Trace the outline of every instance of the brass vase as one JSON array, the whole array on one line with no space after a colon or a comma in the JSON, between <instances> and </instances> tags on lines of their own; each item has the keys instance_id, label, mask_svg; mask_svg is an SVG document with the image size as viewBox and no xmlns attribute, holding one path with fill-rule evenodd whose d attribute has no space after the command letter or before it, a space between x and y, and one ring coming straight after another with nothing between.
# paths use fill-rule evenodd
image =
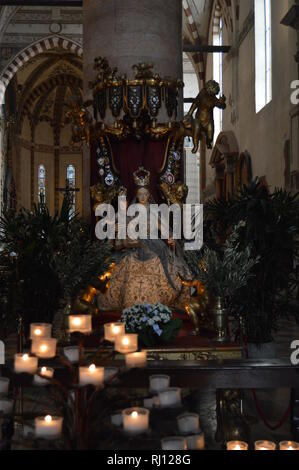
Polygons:
<instances>
[{"instance_id":1,"label":"brass vase","mask_svg":"<svg viewBox=\"0 0 299 470\"><path fill-rule=\"evenodd\" d=\"M216 337L213 339L218 342L226 342L227 340L227 311L224 307L224 301L222 297L217 296L214 300L212 309L211 310L213 320L215 329L216 331Z\"/></svg>"}]
</instances>

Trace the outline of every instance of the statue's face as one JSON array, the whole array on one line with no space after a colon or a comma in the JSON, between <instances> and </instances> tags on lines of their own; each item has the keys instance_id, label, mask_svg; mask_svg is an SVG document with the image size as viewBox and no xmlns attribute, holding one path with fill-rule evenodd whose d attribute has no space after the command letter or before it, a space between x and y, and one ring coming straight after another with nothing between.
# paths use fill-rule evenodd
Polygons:
<instances>
[{"instance_id":1,"label":"statue's face","mask_svg":"<svg viewBox=\"0 0 299 470\"><path fill-rule=\"evenodd\" d=\"M138 202L141 204L147 204L149 200L150 194L147 188L140 188L137 190L137 194L136 194Z\"/></svg>"}]
</instances>

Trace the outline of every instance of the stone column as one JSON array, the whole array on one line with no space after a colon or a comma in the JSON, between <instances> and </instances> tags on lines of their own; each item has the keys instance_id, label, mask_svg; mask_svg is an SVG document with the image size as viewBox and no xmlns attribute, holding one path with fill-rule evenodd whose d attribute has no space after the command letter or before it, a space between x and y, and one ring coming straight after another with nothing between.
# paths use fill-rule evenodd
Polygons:
<instances>
[{"instance_id":1,"label":"stone column","mask_svg":"<svg viewBox=\"0 0 299 470\"><path fill-rule=\"evenodd\" d=\"M132 66L140 62L153 63L155 72L159 73L162 77L168 76L172 78L182 79L183 74L182 57L182 0L83 0L83 15L84 53L83 57L84 85L85 98L90 98L90 93L88 86L88 82L93 79L95 74L93 68L94 58L100 56L106 57L112 67L117 67L120 74L126 73L128 78L134 78ZM83 171L84 212L87 216L89 210L89 161L88 151L85 151ZM178 119L182 119L183 113L182 98L178 110Z\"/></svg>"}]
</instances>

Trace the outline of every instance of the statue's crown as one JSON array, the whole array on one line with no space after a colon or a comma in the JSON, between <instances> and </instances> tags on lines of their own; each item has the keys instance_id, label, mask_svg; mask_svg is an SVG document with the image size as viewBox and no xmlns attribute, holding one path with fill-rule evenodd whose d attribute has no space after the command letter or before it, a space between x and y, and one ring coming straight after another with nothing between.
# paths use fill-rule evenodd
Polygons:
<instances>
[{"instance_id":1,"label":"statue's crown","mask_svg":"<svg viewBox=\"0 0 299 470\"><path fill-rule=\"evenodd\" d=\"M150 182L150 172L146 170L145 169L143 166L141 166L133 173L134 181L137 187L144 187L149 186Z\"/></svg>"}]
</instances>

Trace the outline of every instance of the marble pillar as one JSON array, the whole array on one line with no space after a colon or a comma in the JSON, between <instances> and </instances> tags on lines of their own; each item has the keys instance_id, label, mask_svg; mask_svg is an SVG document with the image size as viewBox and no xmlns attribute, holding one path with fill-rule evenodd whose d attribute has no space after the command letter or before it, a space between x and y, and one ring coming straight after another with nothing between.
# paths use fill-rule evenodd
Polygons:
<instances>
[{"instance_id":1,"label":"marble pillar","mask_svg":"<svg viewBox=\"0 0 299 470\"><path fill-rule=\"evenodd\" d=\"M128 79L134 77L132 66L140 62L153 63L155 72L159 73L162 77L168 77L182 79L183 74L182 57L182 0L83 0L83 30L84 40L83 44L84 50L83 60L84 64L84 91L86 100L92 96L88 86L89 81L93 79L95 74L93 67L95 57L102 56L107 57L111 66L117 67L120 74L127 74ZM88 216L89 208L89 159L88 150L85 150L83 174L84 212ZM183 106L181 97L178 112L178 120L183 117ZM160 121L167 120L165 116L159 116Z\"/></svg>"}]
</instances>

